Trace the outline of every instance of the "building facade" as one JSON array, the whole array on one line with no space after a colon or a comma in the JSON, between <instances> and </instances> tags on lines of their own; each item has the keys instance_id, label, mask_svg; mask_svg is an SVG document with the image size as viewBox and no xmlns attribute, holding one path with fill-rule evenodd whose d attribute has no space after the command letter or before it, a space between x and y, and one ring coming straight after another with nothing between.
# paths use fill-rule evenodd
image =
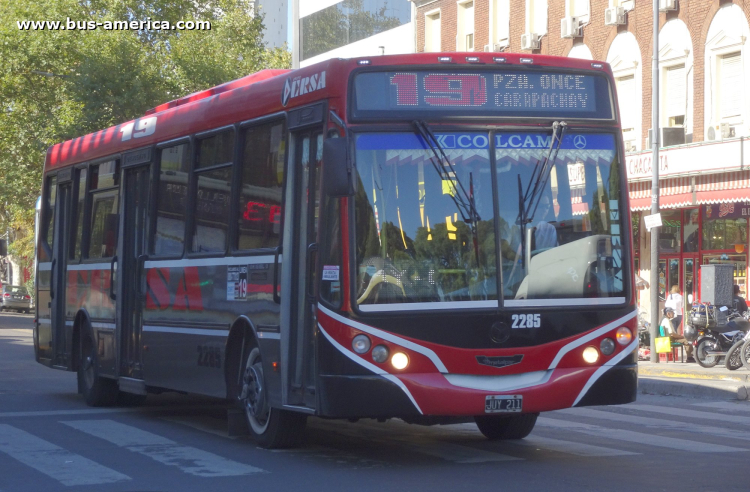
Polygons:
<instances>
[{"instance_id":1,"label":"building facade","mask_svg":"<svg viewBox=\"0 0 750 492\"><path fill-rule=\"evenodd\" d=\"M659 0L660 145L660 205L664 225L659 231L659 294L662 299L674 284L691 300L700 299L700 264L730 263L735 266L735 282L747 298L748 222L750 215L750 170L745 161L750 158L750 97L745 95L745 85L750 79L750 55L746 43L749 37L750 2L740 0ZM643 226L642 214L649 214L651 198L651 155L649 139L652 100L653 4L652 0L410 0L415 3L416 51L509 51L608 61L612 67L616 81L625 146L633 225L636 232L636 269L643 278L650 278L650 236ZM640 293L639 302L648 310L649 290Z\"/></svg>"},{"instance_id":2,"label":"building facade","mask_svg":"<svg viewBox=\"0 0 750 492\"><path fill-rule=\"evenodd\" d=\"M299 30L297 43L299 66L304 67L331 58L347 58L388 54L414 53L414 26L412 22L413 6L408 0L299 0L299 22L295 23Z\"/></svg>"},{"instance_id":3,"label":"building facade","mask_svg":"<svg viewBox=\"0 0 750 492\"><path fill-rule=\"evenodd\" d=\"M264 15L264 22L265 28L264 37L264 41L269 48L274 48L281 47L287 42L288 30L287 32L289 5L287 0L253 0L253 10L260 12Z\"/></svg>"}]
</instances>

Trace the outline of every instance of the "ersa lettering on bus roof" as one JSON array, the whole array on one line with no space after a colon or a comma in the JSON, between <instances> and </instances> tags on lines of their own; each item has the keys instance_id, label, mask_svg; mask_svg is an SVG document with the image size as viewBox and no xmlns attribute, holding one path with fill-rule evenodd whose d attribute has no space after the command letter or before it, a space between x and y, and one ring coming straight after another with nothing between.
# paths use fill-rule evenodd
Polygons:
<instances>
[{"instance_id":1,"label":"ersa lettering on bus roof","mask_svg":"<svg viewBox=\"0 0 750 492\"><path fill-rule=\"evenodd\" d=\"M289 100L296 97L325 88L326 86L326 70L309 76L304 76L290 77L286 79L282 93L282 99L281 97L282 106L286 106Z\"/></svg>"}]
</instances>

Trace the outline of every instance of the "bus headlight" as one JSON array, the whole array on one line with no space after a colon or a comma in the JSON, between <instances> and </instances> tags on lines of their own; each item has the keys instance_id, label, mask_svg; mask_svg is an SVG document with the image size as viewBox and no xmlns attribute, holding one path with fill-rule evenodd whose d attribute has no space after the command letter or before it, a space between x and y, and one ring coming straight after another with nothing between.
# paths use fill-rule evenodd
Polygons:
<instances>
[{"instance_id":1,"label":"bus headlight","mask_svg":"<svg viewBox=\"0 0 750 492\"><path fill-rule=\"evenodd\" d=\"M388 359L389 353L388 348L383 345L377 345L372 350L372 357L375 362L382 363Z\"/></svg>"},{"instance_id":2,"label":"bus headlight","mask_svg":"<svg viewBox=\"0 0 750 492\"><path fill-rule=\"evenodd\" d=\"M632 333L630 329L624 326L617 329L616 338L619 344L624 346L629 344L633 337Z\"/></svg>"},{"instance_id":3,"label":"bus headlight","mask_svg":"<svg viewBox=\"0 0 750 492\"><path fill-rule=\"evenodd\" d=\"M406 368L409 364L409 360L407 355L401 352L397 352L391 357L391 362L394 368L398 370L402 370Z\"/></svg>"},{"instance_id":4,"label":"bus headlight","mask_svg":"<svg viewBox=\"0 0 750 492\"><path fill-rule=\"evenodd\" d=\"M585 348L582 355L585 362L591 364L595 363L599 357L599 353L595 347L591 346Z\"/></svg>"},{"instance_id":5,"label":"bus headlight","mask_svg":"<svg viewBox=\"0 0 750 492\"><path fill-rule=\"evenodd\" d=\"M601 353L607 356L611 355L615 349L615 341L610 338L606 338L601 341L600 346Z\"/></svg>"},{"instance_id":6,"label":"bus headlight","mask_svg":"<svg viewBox=\"0 0 750 492\"><path fill-rule=\"evenodd\" d=\"M355 352L359 354L363 354L367 352L371 348L371 343L370 339L365 335L362 334L355 336L352 342L352 348Z\"/></svg>"}]
</instances>

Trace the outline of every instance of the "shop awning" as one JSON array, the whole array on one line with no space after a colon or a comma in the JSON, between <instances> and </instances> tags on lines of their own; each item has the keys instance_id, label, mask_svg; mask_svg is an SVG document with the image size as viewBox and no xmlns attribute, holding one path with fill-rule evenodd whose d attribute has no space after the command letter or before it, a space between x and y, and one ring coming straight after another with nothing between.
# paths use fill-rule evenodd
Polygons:
<instances>
[{"instance_id":1,"label":"shop awning","mask_svg":"<svg viewBox=\"0 0 750 492\"><path fill-rule=\"evenodd\" d=\"M678 208L693 205L692 177L681 177L679 178L671 178L660 180L660 208ZM651 206L651 181L629 182L630 205L631 211L650 210Z\"/></svg>"},{"instance_id":2,"label":"shop awning","mask_svg":"<svg viewBox=\"0 0 750 492\"><path fill-rule=\"evenodd\" d=\"M694 176L660 179L660 208L679 208L704 204L750 201L750 171L736 171L723 173L707 174L702 174ZM630 201L630 207L632 211L651 210L651 181L628 182Z\"/></svg>"}]
</instances>

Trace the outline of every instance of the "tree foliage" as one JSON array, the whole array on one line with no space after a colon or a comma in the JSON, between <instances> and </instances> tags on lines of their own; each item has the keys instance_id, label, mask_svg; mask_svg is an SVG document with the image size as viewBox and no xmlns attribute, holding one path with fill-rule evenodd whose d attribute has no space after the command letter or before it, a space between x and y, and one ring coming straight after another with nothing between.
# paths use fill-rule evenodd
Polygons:
<instances>
[{"instance_id":1,"label":"tree foliage","mask_svg":"<svg viewBox=\"0 0 750 492\"><path fill-rule=\"evenodd\" d=\"M284 48L268 49L262 41L264 27L262 15L253 15L251 0L8 0L1 0L0 5L0 170L0 232L10 231L11 250L15 256L31 256L33 249L33 210L41 185L41 175L46 149L53 144L137 117L158 104L268 68L289 68L292 55ZM69 18L73 21L168 21L172 24L182 21L211 21L211 30L169 30L19 30L18 21L65 21Z\"/></svg>"}]
</instances>

